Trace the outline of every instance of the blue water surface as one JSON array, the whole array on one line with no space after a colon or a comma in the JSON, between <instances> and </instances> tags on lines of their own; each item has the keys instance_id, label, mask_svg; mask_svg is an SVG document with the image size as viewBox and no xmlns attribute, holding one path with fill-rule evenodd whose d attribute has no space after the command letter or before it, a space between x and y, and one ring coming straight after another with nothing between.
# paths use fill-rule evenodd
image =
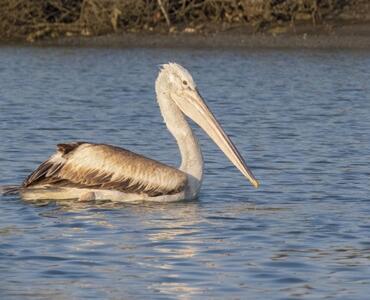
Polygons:
<instances>
[{"instance_id":1,"label":"blue water surface","mask_svg":"<svg viewBox=\"0 0 370 300\"><path fill-rule=\"evenodd\" d=\"M118 145L172 165L181 163L177 147L164 125L155 100L154 83L160 64L170 61L179 62L190 70L202 94L262 184L256 191L200 129L196 128L205 158L205 177L199 200L168 204L79 203L51 201L28 203L16 196L0 196L0 299L369 299L370 291L370 142L370 53L350 51L258 50L208 50L0 47L0 185L19 183L54 151L57 143L81 140Z\"/></svg>"}]
</instances>

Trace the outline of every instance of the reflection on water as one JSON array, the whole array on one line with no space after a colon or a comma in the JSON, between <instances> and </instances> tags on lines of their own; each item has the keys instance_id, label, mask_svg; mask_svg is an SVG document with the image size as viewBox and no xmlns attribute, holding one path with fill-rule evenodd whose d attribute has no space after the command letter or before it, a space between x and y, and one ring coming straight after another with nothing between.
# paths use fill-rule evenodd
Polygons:
<instances>
[{"instance_id":1,"label":"reflection on water","mask_svg":"<svg viewBox=\"0 0 370 300\"><path fill-rule=\"evenodd\" d=\"M176 146L163 124L155 101L153 85L159 64L171 60L181 62L192 71L202 93L262 183L260 190L254 190L209 140L198 129L206 164L204 185L199 200L165 204L155 203L124 204L107 201L82 202L58 201L25 202L14 195L0 197L0 299L197 299L202 298L221 299L287 299L367 299L370 285L370 239L368 165L370 117L369 79L370 59L368 53L350 52L261 51L257 52L217 51L145 50L49 48L0 48L0 79L3 85L0 100L0 185L18 183L43 160L53 152L56 143L74 140L85 140L119 145L170 164L180 162Z\"/></svg>"}]
</instances>

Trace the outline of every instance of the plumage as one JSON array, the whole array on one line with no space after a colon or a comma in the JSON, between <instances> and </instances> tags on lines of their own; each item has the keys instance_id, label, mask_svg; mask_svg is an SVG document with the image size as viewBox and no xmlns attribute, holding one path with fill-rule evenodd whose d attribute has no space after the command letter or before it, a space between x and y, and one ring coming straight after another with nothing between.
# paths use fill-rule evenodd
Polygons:
<instances>
[{"instance_id":1,"label":"plumage","mask_svg":"<svg viewBox=\"0 0 370 300\"><path fill-rule=\"evenodd\" d=\"M61 144L57 145L58 149L56 153L38 167L24 182L22 186L26 188L38 185L52 185L55 187L68 187L114 190L129 193L146 194L153 197L167 194L169 195L181 192L185 187L187 180L186 174L174 168L121 148L104 144L96 144L84 142L77 142L79 143Z\"/></svg>"}]
</instances>

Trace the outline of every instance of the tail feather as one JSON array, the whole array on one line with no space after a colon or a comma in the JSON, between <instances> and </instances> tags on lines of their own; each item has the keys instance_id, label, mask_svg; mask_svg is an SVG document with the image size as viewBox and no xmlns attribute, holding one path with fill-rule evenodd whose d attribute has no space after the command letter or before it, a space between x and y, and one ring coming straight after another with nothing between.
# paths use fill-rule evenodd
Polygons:
<instances>
[{"instance_id":1,"label":"tail feather","mask_svg":"<svg viewBox=\"0 0 370 300\"><path fill-rule=\"evenodd\" d=\"M18 194L19 190L20 190L21 186L11 185L3 185L5 186L0 186L0 195L11 195Z\"/></svg>"}]
</instances>

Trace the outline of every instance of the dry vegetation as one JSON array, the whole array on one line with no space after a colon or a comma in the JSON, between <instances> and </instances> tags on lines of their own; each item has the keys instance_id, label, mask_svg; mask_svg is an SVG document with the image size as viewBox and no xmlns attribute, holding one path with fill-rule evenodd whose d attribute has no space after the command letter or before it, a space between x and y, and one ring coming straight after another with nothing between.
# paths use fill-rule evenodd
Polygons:
<instances>
[{"instance_id":1,"label":"dry vegetation","mask_svg":"<svg viewBox=\"0 0 370 300\"><path fill-rule=\"evenodd\" d=\"M290 24L303 21L315 24L334 17L342 12L350 3L359 2L367 0L222 0L81 0L0 0L0 39L26 39L30 41L46 37L52 37L76 35L97 35L120 31L138 31L142 30L155 31L175 31L179 30L198 31L205 30L211 24L221 27L233 25L251 24L256 31L265 29L274 24Z\"/></svg>"}]
</instances>

